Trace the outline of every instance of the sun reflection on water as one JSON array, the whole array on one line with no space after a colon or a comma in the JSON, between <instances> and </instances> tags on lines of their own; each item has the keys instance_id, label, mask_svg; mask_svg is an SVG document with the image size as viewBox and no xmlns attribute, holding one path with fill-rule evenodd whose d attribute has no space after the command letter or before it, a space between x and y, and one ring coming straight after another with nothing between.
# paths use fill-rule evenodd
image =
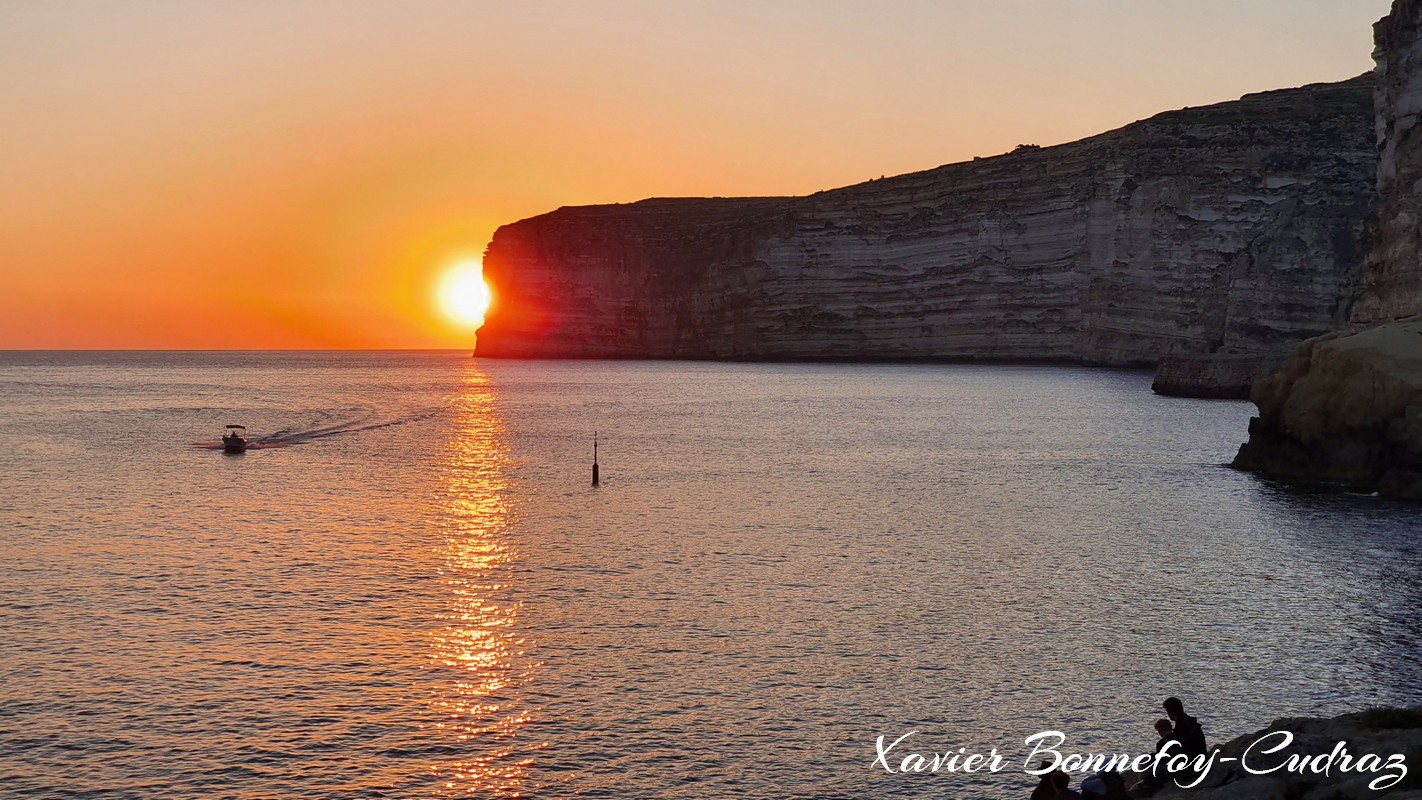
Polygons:
<instances>
[{"instance_id":1,"label":"sun reflection on water","mask_svg":"<svg viewBox=\"0 0 1422 800\"><path fill-rule=\"evenodd\" d=\"M511 513L506 475L509 461L502 420L495 407L496 393L487 375L475 365L468 366L461 392L455 397L456 425L445 462L445 512L441 517L446 536L441 577L448 590L448 604L443 615L444 624L431 635L431 667L441 672L429 707L437 721L430 725L444 737L455 758L434 764L439 795L445 797L519 797L526 793L533 753L547 745L519 740L533 710L525 704L523 690L535 666L518 625L522 602L517 599L513 582L517 554L507 535Z\"/></svg>"}]
</instances>

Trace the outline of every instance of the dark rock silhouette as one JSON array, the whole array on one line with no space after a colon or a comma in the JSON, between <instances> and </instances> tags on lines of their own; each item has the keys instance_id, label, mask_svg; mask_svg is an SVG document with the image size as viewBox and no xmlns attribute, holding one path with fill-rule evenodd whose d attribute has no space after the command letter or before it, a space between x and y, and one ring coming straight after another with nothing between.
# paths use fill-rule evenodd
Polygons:
<instances>
[{"instance_id":1,"label":"dark rock silhouette","mask_svg":"<svg viewBox=\"0 0 1422 800\"><path fill-rule=\"evenodd\" d=\"M1332 334L1303 343L1280 370L1257 384L1252 396L1261 414L1250 422L1250 440L1241 447L1233 465L1239 468L1297 480L1335 483L1354 490L1422 501L1422 321L1395 323L1352 334Z\"/></svg>"}]
</instances>

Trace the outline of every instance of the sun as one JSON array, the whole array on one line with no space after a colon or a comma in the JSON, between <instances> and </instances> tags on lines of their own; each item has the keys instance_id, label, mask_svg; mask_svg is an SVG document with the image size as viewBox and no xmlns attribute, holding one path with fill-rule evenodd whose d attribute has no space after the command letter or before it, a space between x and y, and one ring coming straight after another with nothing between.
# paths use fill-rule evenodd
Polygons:
<instances>
[{"instance_id":1,"label":"sun","mask_svg":"<svg viewBox=\"0 0 1422 800\"><path fill-rule=\"evenodd\" d=\"M438 302L445 315L453 321L463 326L478 327L482 324L492 298L489 287L483 280L482 263L476 259L458 261L446 271L439 283L437 293Z\"/></svg>"}]
</instances>

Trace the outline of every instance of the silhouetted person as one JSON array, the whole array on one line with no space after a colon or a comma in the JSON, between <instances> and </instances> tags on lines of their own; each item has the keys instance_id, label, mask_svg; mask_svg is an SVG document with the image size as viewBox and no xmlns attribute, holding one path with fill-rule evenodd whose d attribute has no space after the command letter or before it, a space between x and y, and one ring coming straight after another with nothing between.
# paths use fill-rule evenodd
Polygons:
<instances>
[{"instance_id":1,"label":"silhouetted person","mask_svg":"<svg viewBox=\"0 0 1422 800\"><path fill-rule=\"evenodd\" d=\"M1060 770L1051 773L1053 787L1056 789L1055 800L1083 800L1082 795L1074 790L1070 789L1070 778L1069 774Z\"/></svg>"},{"instance_id":2,"label":"silhouetted person","mask_svg":"<svg viewBox=\"0 0 1422 800\"><path fill-rule=\"evenodd\" d=\"M1157 791L1169 780L1170 774L1164 762L1152 762L1152 768L1143 778L1131 787L1130 794L1135 797L1149 797ZM1173 738L1173 728L1170 720L1162 718L1154 722L1154 727L1159 737L1154 750L1158 754Z\"/></svg>"},{"instance_id":3,"label":"silhouetted person","mask_svg":"<svg viewBox=\"0 0 1422 800\"><path fill-rule=\"evenodd\" d=\"M1165 718L1157 720L1154 724L1154 728L1159 737L1155 747L1155 752L1159 752L1173 737L1174 730L1171 721Z\"/></svg>"},{"instance_id":4,"label":"silhouetted person","mask_svg":"<svg viewBox=\"0 0 1422 800\"><path fill-rule=\"evenodd\" d=\"M1033 791L1031 795L1031 800L1053 800L1057 795L1058 791L1055 787L1053 780L1055 774L1066 774L1059 771L1045 773L1040 777L1039 784ZM1039 768L1045 768L1049 765L1049 761L1044 760L1041 764Z\"/></svg>"},{"instance_id":5,"label":"silhouetted person","mask_svg":"<svg viewBox=\"0 0 1422 800\"><path fill-rule=\"evenodd\" d=\"M1162 705L1174 726L1171 738L1179 742L1181 753L1193 759L1207 753L1207 743L1201 726L1196 718L1185 713L1182 702L1177 697L1168 697Z\"/></svg>"}]
</instances>

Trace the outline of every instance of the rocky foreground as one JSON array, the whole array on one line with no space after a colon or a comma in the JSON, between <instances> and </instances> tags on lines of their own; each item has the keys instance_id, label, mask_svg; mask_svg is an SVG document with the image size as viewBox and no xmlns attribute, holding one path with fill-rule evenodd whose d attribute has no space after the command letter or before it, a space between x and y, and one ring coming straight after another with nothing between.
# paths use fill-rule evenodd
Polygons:
<instances>
[{"instance_id":1,"label":"rocky foreground","mask_svg":"<svg viewBox=\"0 0 1422 800\"><path fill-rule=\"evenodd\" d=\"M1405 758L1406 774L1398 783L1381 789L1369 788L1370 783L1393 769L1373 772L1341 771L1335 762L1329 774L1317 774L1307 767L1301 772L1282 769L1268 775L1251 775L1237 767L1225 766L1235 762L1219 762L1199 789L1185 791L1171 786L1157 797L1186 797L1201 800L1388 800L1416 800L1422 797L1422 709L1376 709L1329 718L1281 718L1263 730L1237 738L1220 746L1221 756L1239 759L1250 746L1275 731L1288 731L1296 736L1291 746L1266 757L1252 758L1252 766L1259 770L1286 763L1289 756L1313 756L1330 754L1339 742L1345 742L1349 755L1375 754L1386 761L1390 755L1399 754ZM1276 736L1253 748L1253 754L1270 748L1281 740Z\"/></svg>"},{"instance_id":2,"label":"rocky foreground","mask_svg":"<svg viewBox=\"0 0 1422 800\"><path fill-rule=\"evenodd\" d=\"M1089 139L1053 147L1023 146L1010 153L796 198L650 200L624 205L566 208L499 228L485 256L485 275L497 299L476 341L479 356L559 358L836 359L1030 359L1140 366L1173 354L1281 354L1302 339L1345 326L1361 279L1363 229L1377 178L1372 74L1352 80L1249 95L1237 101L1170 112Z\"/></svg>"}]
</instances>

